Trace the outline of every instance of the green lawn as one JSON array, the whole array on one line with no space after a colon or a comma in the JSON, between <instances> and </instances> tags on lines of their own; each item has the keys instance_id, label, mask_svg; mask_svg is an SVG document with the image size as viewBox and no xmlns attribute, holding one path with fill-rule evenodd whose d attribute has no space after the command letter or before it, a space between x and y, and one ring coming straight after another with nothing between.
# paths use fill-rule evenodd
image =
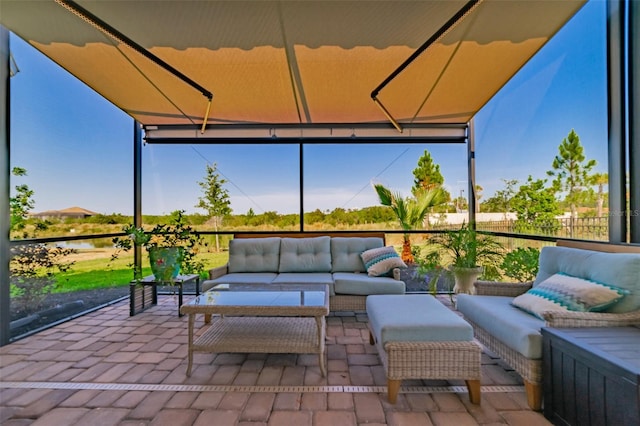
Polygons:
<instances>
[{"instance_id":1,"label":"green lawn","mask_svg":"<svg viewBox=\"0 0 640 426\"><path fill-rule=\"evenodd\" d=\"M130 282L133 277L132 269L128 266L132 261L132 255L123 255L114 261L110 261L109 258L101 258L76 261L70 271L56 274L57 284L54 293L63 293L77 291L111 287L126 286ZM220 253L205 253L198 256L204 260L206 270L215 267L224 265L228 260L228 252L222 252ZM151 271L148 265L148 259L145 253L143 261L143 276L150 275Z\"/></svg>"}]
</instances>

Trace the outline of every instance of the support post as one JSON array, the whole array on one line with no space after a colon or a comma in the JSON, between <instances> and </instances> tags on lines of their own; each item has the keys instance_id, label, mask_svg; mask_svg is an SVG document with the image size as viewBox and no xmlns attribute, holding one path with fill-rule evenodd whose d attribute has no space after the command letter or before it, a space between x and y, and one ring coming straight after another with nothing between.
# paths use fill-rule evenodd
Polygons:
<instances>
[{"instance_id":1,"label":"support post","mask_svg":"<svg viewBox=\"0 0 640 426\"><path fill-rule=\"evenodd\" d=\"M614 243L627 242L627 227L626 214L627 210L626 197L626 161L625 144L626 140L625 119L625 108L624 41L624 3L619 0L607 0L607 25L606 29L607 49L608 119L608 149L609 199L609 241Z\"/></svg>"},{"instance_id":2,"label":"support post","mask_svg":"<svg viewBox=\"0 0 640 426\"><path fill-rule=\"evenodd\" d=\"M476 223L476 187L475 164L475 146L474 123L473 117L469 122L467 128L467 143L468 165L468 211L469 223L475 231Z\"/></svg>"},{"instance_id":3,"label":"support post","mask_svg":"<svg viewBox=\"0 0 640 426\"><path fill-rule=\"evenodd\" d=\"M629 136L629 181L630 211L630 243L640 243L640 78L638 74L640 70L640 28L640 4L636 1L628 1L628 18L626 22L628 30L627 69L629 95L628 99L629 107L628 122Z\"/></svg>"},{"instance_id":4,"label":"support post","mask_svg":"<svg viewBox=\"0 0 640 426\"><path fill-rule=\"evenodd\" d=\"M300 214L300 226L299 228L300 232L304 232L304 170L304 143L301 141L299 144L299 190L300 204L299 208Z\"/></svg>"},{"instance_id":5,"label":"support post","mask_svg":"<svg viewBox=\"0 0 640 426\"><path fill-rule=\"evenodd\" d=\"M142 226L142 142L142 131L140 123L134 120L133 137L133 168L134 172L133 193L133 206L134 210L133 215L133 223L136 228ZM137 271L141 271L142 261L142 250L140 246L134 246L134 264Z\"/></svg>"},{"instance_id":6,"label":"support post","mask_svg":"<svg viewBox=\"0 0 640 426\"><path fill-rule=\"evenodd\" d=\"M10 209L9 205L10 191L10 96L9 31L4 27L0 25L0 347L10 343L10 272L9 268L10 252Z\"/></svg>"}]
</instances>

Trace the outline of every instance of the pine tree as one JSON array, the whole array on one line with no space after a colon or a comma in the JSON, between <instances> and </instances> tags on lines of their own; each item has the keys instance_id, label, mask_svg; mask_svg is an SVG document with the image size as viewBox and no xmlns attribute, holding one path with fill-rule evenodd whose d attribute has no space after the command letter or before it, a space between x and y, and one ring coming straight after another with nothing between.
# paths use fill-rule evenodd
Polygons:
<instances>
[{"instance_id":1,"label":"pine tree","mask_svg":"<svg viewBox=\"0 0 640 426\"><path fill-rule=\"evenodd\" d=\"M548 175L555 177L553 184L553 189L557 192L564 192L567 194L565 200L569 204L572 218L577 218L577 208L584 198L584 192L590 183L590 179L589 174L593 168L597 164L596 160L585 161L584 149L576 132L573 128L568 135L559 146L559 154L554 159L552 166L553 170L547 172Z\"/></svg>"},{"instance_id":2,"label":"pine tree","mask_svg":"<svg viewBox=\"0 0 640 426\"><path fill-rule=\"evenodd\" d=\"M434 163L432 156L426 149L423 155L419 158L417 167L413 170L414 180L414 185L411 192L415 195L418 192L435 188L440 187L444 184L444 178L440 171L440 166Z\"/></svg>"},{"instance_id":3,"label":"pine tree","mask_svg":"<svg viewBox=\"0 0 640 426\"><path fill-rule=\"evenodd\" d=\"M429 151L425 150L422 156L419 158L417 167L413 170L414 180L414 185L411 190L413 195L416 196L421 192L433 190L437 188L440 188L441 195L439 205L451 202L451 196L449 192L445 190L443 186L444 182L444 178L440 171L440 166L434 162L432 157ZM430 207L429 211L433 211L434 209Z\"/></svg>"}]
</instances>

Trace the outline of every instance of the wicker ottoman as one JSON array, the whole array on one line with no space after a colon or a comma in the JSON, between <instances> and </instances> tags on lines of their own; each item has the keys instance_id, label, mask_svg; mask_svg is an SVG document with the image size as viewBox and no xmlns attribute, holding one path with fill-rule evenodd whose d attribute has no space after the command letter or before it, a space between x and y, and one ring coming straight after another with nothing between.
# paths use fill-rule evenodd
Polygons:
<instances>
[{"instance_id":1,"label":"wicker ottoman","mask_svg":"<svg viewBox=\"0 0 640 426\"><path fill-rule=\"evenodd\" d=\"M471 403L480 404L481 348L473 339L473 329L469 324L430 295L373 295L367 297L366 304L371 344L375 344L386 372L389 402L395 404L402 379L465 379Z\"/></svg>"}]
</instances>

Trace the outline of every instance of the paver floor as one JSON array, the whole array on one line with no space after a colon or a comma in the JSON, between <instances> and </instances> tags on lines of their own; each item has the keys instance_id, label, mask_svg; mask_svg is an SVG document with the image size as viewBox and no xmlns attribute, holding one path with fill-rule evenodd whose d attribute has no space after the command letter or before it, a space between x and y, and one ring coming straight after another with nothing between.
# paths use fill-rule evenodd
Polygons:
<instances>
[{"instance_id":1,"label":"paver floor","mask_svg":"<svg viewBox=\"0 0 640 426\"><path fill-rule=\"evenodd\" d=\"M126 301L80 317L0 348L0 425L95 425L311 425L315 426L368 425L549 425L542 415L528 408L521 378L494 356L484 353L482 357L482 404L470 404L463 381L404 380L396 405L387 402L385 375L375 348L369 344L366 313L337 313L327 317L327 377L321 375L316 355L275 354L195 354L192 376L187 378L187 317L178 318L175 298L161 295L159 305L130 318ZM195 325L202 330L205 326L199 317Z\"/></svg>"}]
</instances>

